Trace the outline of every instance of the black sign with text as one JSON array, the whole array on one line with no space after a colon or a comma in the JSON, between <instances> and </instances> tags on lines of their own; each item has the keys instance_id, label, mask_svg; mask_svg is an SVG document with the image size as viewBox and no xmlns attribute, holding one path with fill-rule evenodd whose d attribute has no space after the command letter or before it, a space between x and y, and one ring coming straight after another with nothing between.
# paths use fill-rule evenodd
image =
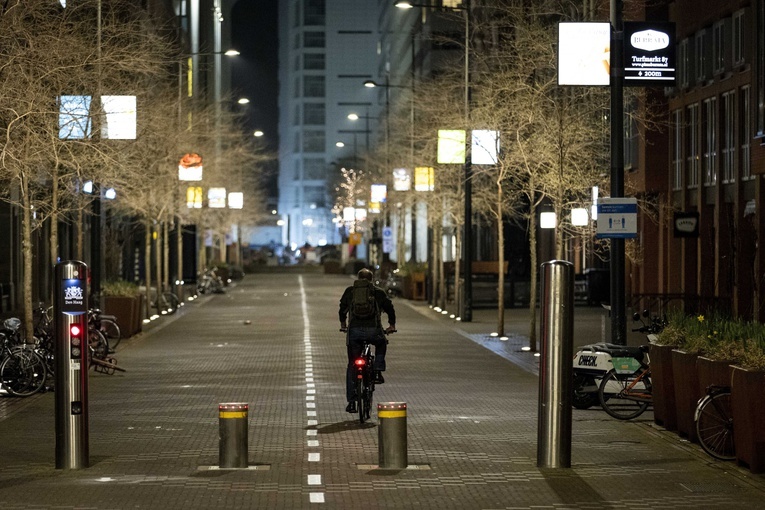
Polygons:
<instances>
[{"instance_id":1,"label":"black sign with text","mask_svg":"<svg viewBox=\"0 0 765 510\"><path fill-rule=\"evenodd\" d=\"M673 87L675 83L676 68L675 51L675 24L667 22L624 22L624 86L652 86Z\"/></svg>"}]
</instances>

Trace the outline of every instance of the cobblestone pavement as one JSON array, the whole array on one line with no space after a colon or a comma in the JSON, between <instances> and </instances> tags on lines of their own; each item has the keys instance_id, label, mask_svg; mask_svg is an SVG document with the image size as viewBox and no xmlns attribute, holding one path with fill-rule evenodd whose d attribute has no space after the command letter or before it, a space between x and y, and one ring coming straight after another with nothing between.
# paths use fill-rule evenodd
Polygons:
<instances>
[{"instance_id":1,"label":"cobblestone pavement","mask_svg":"<svg viewBox=\"0 0 765 510\"><path fill-rule=\"evenodd\" d=\"M708 457L697 447L652 424L651 412L630 423L613 420L598 409L574 412L571 469L539 469L536 465L538 380L534 355L520 350L527 341L528 311L508 310L508 341L489 336L496 324L492 310L475 311L473 323L458 323L420 303L396 299L399 333L391 336L385 384L377 387L375 401L400 401L408 403L408 458L411 470L378 470L377 418L361 427L344 409L345 338L338 332L337 303L349 277L317 274L257 275L248 276L225 294L203 297L119 346L117 357L127 373L90 375L90 467L79 470L55 470L54 399L50 393L22 400L0 397L0 509L101 509L338 508L538 509L765 508L765 478ZM249 469L218 470L218 404L223 402L249 402ZM576 343L601 340L602 309L576 308Z\"/></svg>"}]
</instances>

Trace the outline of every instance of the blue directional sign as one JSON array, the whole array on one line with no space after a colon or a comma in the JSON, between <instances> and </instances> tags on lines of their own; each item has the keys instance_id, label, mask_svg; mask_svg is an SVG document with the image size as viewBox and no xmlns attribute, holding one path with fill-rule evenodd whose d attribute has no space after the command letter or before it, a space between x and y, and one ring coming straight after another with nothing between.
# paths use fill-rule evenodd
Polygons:
<instances>
[{"instance_id":1,"label":"blue directional sign","mask_svg":"<svg viewBox=\"0 0 765 510\"><path fill-rule=\"evenodd\" d=\"M602 198L598 200L597 211L597 227L596 238L633 238L637 237L637 199L633 198Z\"/></svg>"}]
</instances>

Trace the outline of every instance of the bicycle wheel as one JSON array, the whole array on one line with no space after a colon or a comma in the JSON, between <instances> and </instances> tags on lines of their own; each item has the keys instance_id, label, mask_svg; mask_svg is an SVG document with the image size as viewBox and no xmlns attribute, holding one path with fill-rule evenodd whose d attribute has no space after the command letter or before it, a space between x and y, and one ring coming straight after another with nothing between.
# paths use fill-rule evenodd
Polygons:
<instances>
[{"instance_id":1,"label":"bicycle wheel","mask_svg":"<svg viewBox=\"0 0 765 510\"><path fill-rule=\"evenodd\" d=\"M733 423L731 408L731 392L721 392L704 398L700 401L696 419L696 430L700 445L712 457L722 460L735 460L735 451Z\"/></svg>"},{"instance_id":2,"label":"bicycle wheel","mask_svg":"<svg viewBox=\"0 0 765 510\"><path fill-rule=\"evenodd\" d=\"M121 332L119 327L117 323L113 321L106 319L101 319L100 331L107 340L108 345L110 350L114 350L120 342L121 338Z\"/></svg>"},{"instance_id":3,"label":"bicycle wheel","mask_svg":"<svg viewBox=\"0 0 765 510\"><path fill-rule=\"evenodd\" d=\"M647 409L649 402L644 400L639 400L629 394L631 392L643 394L650 393L650 382L645 378L637 380L640 374L619 374L610 370L603 379L598 391L598 397L601 405L605 412L616 419L625 420L636 418Z\"/></svg>"},{"instance_id":4,"label":"bicycle wheel","mask_svg":"<svg viewBox=\"0 0 765 510\"><path fill-rule=\"evenodd\" d=\"M597 383L593 376L578 374L574 374L572 406L575 408L583 410L598 404Z\"/></svg>"},{"instance_id":5,"label":"bicycle wheel","mask_svg":"<svg viewBox=\"0 0 765 510\"><path fill-rule=\"evenodd\" d=\"M21 347L13 349L0 365L0 382L5 389L12 395L22 397L27 397L41 390L44 386L47 375L45 361L35 352L29 348Z\"/></svg>"},{"instance_id":6,"label":"bicycle wheel","mask_svg":"<svg viewBox=\"0 0 765 510\"><path fill-rule=\"evenodd\" d=\"M362 425L365 421L364 402L364 387L362 379L356 379L356 390L357 408L359 415L359 421Z\"/></svg>"},{"instance_id":7,"label":"bicycle wheel","mask_svg":"<svg viewBox=\"0 0 765 510\"><path fill-rule=\"evenodd\" d=\"M91 328L89 331L89 350L90 358L95 357L103 360L108 356L109 350L109 345L107 340L103 334L99 331ZM92 366L92 361L89 365Z\"/></svg>"}]
</instances>

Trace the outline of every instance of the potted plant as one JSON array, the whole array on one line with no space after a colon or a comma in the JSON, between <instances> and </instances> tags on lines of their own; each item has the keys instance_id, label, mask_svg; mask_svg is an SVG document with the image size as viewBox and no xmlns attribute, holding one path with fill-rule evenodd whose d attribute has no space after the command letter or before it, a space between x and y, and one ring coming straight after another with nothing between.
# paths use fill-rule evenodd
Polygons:
<instances>
[{"instance_id":1,"label":"potted plant","mask_svg":"<svg viewBox=\"0 0 765 510\"><path fill-rule=\"evenodd\" d=\"M649 352L651 367L651 378L653 389L654 422L670 431L677 431L677 420L674 383L674 376L671 353L676 348L684 343L685 334L684 323L685 315L678 313L673 313L668 319L666 327L658 336L658 341L649 345Z\"/></svg>"},{"instance_id":2,"label":"potted plant","mask_svg":"<svg viewBox=\"0 0 765 510\"><path fill-rule=\"evenodd\" d=\"M417 300L424 300L426 297L425 287L427 268L427 263L422 263L412 262L403 264L399 267L399 275L403 277L403 297L408 299Z\"/></svg>"},{"instance_id":3,"label":"potted plant","mask_svg":"<svg viewBox=\"0 0 765 510\"><path fill-rule=\"evenodd\" d=\"M104 299L104 314L115 316L123 338L130 337L141 331L142 320L141 315L142 296L137 285L133 283L122 280L107 281L102 284Z\"/></svg>"},{"instance_id":4,"label":"potted plant","mask_svg":"<svg viewBox=\"0 0 765 510\"><path fill-rule=\"evenodd\" d=\"M765 409L762 404L761 397L765 391L765 327L761 324L753 324L748 335L741 344L740 358L735 361L732 369L731 386L731 401L733 417L734 438L737 462L747 467L755 474L765 471L765 423Z\"/></svg>"}]
</instances>

